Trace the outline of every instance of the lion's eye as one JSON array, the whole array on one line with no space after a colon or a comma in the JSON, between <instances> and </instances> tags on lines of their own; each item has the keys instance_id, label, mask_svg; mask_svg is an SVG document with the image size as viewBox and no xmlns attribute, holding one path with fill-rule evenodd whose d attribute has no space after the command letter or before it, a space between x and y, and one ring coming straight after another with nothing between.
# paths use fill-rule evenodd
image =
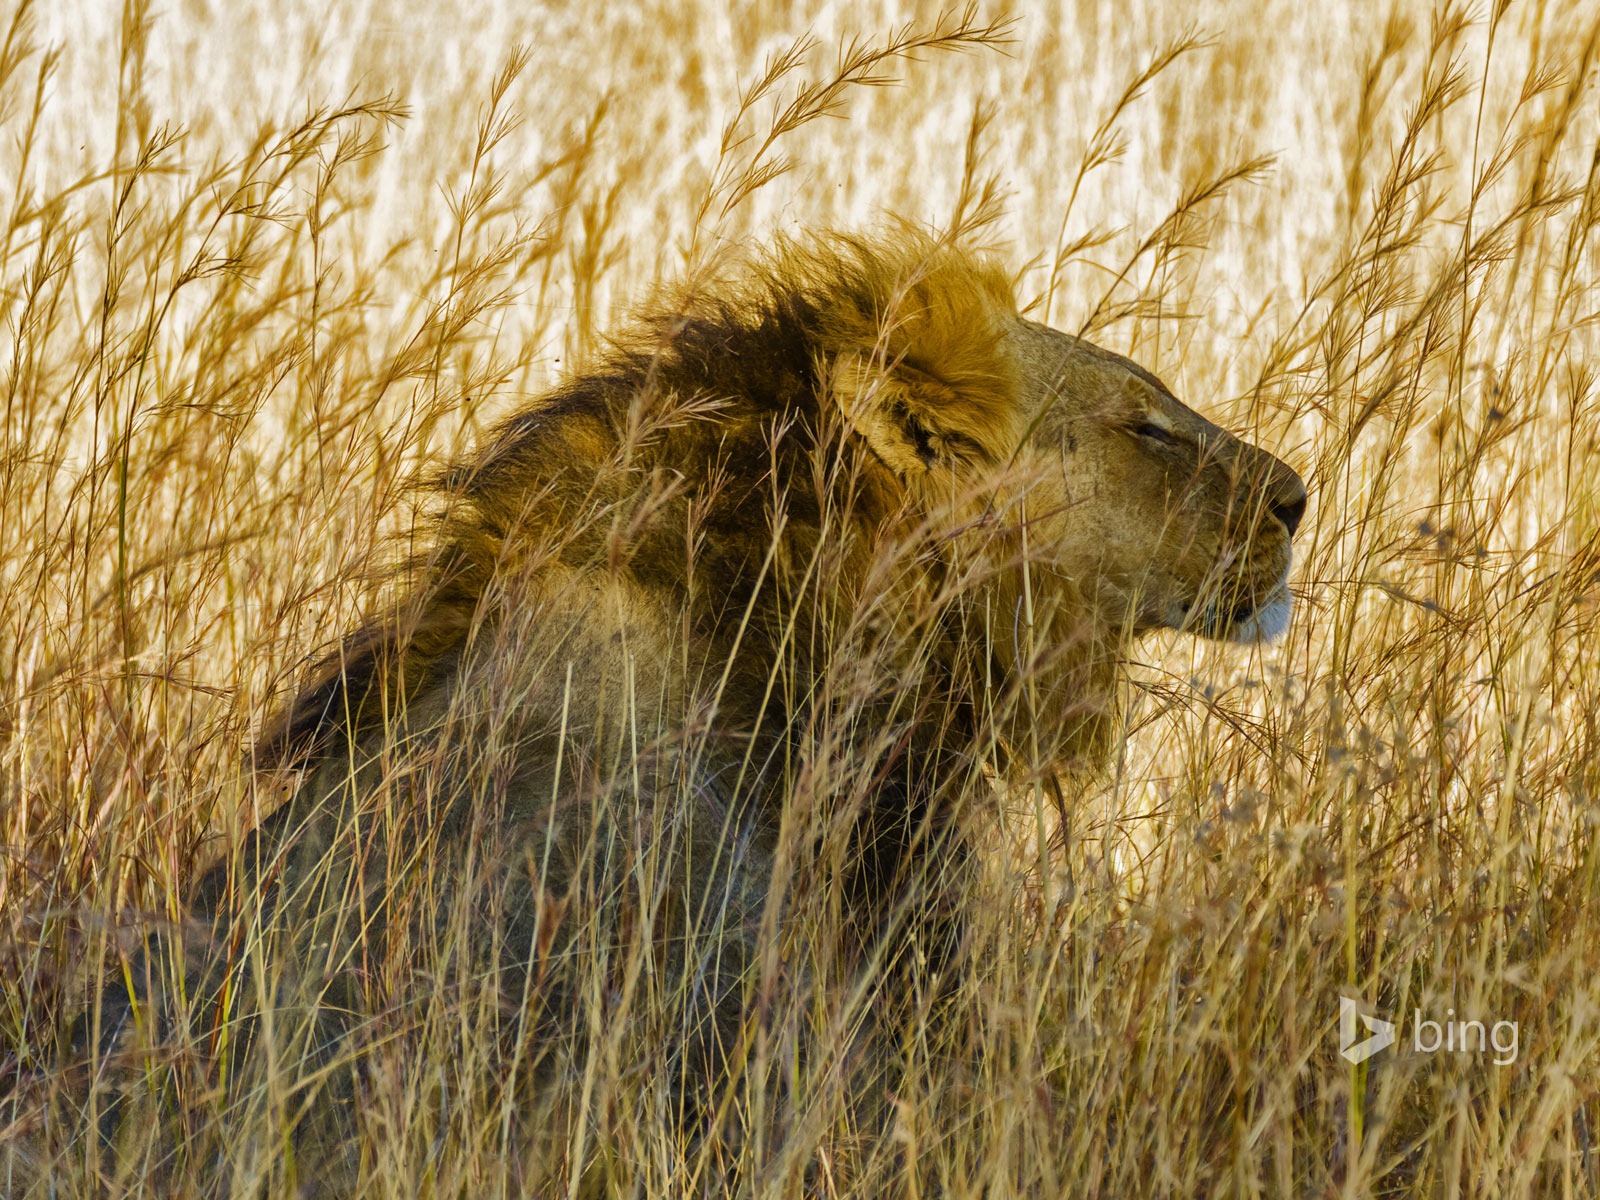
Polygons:
<instances>
[{"instance_id":1,"label":"lion's eye","mask_svg":"<svg viewBox=\"0 0 1600 1200\"><path fill-rule=\"evenodd\" d=\"M1156 424L1149 422L1143 422L1135 428L1135 432L1138 436L1168 445L1176 445L1179 440L1172 432Z\"/></svg>"}]
</instances>

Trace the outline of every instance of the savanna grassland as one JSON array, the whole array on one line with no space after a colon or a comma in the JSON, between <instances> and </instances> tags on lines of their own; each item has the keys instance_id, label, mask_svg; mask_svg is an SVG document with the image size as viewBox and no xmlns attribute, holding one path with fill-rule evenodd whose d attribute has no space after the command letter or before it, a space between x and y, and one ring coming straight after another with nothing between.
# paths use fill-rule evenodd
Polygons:
<instances>
[{"instance_id":1,"label":"savanna grassland","mask_svg":"<svg viewBox=\"0 0 1600 1200\"><path fill-rule=\"evenodd\" d=\"M978 1052L964 1071L902 1080L890 1125L906 1195L1580 1197L1600 1194L1600 199L1600 22L1588 4L1073 4L959 12L906 3L542 5L100 3L8 4L0 25L0 1193L78 1196L316 1191L286 1152L296 1064L282 1063L283 1098L242 1110L198 1042L177 1086L147 1064L176 1151L110 1160L65 1118L82 1089L68 1031L139 928L183 918L186 885L271 799L251 774L252 740L317 656L361 618L428 501L417 485L524 398L556 383L650 287L781 232L915 221L993 249L1015 267L1032 315L1140 360L1202 413L1289 461L1312 492L1294 566L1295 621L1281 643L1237 647L1166 634L1142 641L1110 769L1064 796L998 787L973 932L983 969L962 984ZM597 1058L583 1079L577 1129L547 1161L512 1153L493 1059L473 1057L476 1014L433 1005L421 1053L372 1085L360 1186L371 1196L668 1195L707 1191L712 1174L641 1115L635 1079ZM754 1195L854 1195L847 1147L827 1115L753 1154L739 1185ZM1397 1044L1356 1065L1339 1055L1340 996L1397 1023ZM1421 1021L1494 1024L1501 1046L1432 1050Z\"/></svg>"}]
</instances>

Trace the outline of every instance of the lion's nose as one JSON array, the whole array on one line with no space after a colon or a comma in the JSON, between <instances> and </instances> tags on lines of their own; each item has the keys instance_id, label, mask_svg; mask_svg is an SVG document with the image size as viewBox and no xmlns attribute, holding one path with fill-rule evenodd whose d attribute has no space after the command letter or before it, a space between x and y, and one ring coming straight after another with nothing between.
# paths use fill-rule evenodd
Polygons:
<instances>
[{"instance_id":1,"label":"lion's nose","mask_svg":"<svg viewBox=\"0 0 1600 1200\"><path fill-rule=\"evenodd\" d=\"M1268 513L1280 520L1291 539L1296 532L1305 514L1308 496L1307 488L1299 475L1278 457L1242 441L1238 446L1237 455L1230 467L1233 483L1243 496L1248 496L1251 520L1260 520Z\"/></svg>"},{"instance_id":2,"label":"lion's nose","mask_svg":"<svg viewBox=\"0 0 1600 1200\"><path fill-rule=\"evenodd\" d=\"M1280 493L1270 504L1271 512L1282 522L1291 538L1295 533L1305 514L1307 502L1307 491L1302 481L1291 472L1289 479L1280 482Z\"/></svg>"}]
</instances>

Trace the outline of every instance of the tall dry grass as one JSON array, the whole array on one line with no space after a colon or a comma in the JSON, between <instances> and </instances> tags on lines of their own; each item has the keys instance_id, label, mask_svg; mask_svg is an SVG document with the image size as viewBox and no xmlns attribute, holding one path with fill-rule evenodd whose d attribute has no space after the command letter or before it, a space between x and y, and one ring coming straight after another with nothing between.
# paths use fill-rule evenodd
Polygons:
<instances>
[{"instance_id":1,"label":"tall dry grass","mask_svg":"<svg viewBox=\"0 0 1600 1200\"><path fill-rule=\"evenodd\" d=\"M1250 649L1153 639L1129 684L1127 731L1107 780L1054 812L1023 795L997 813L976 933L985 970L964 985L983 1049L957 1087L935 1062L900 1088L892 1127L909 1186L951 1195L1571 1196L1600 1194L1595 1066L1600 1025L1600 936L1588 903L1600 887L1600 540L1597 24L1580 2L1416 8L1202 4L1182 16L1090 5L1017 15L955 56L918 42L992 19L899 6L552 8L448 13L424 5L157 9L13 5L0 35L0 299L5 448L0 464L1 1191L62 1195L201 1193L228 1152L237 1193L286 1189L282 1105L248 1125L206 1127L229 1083L171 1106L176 1161L144 1157L111 1179L93 1140L64 1141L51 1121L79 1087L62 1069L66 1032L132 930L179 918L196 869L255 816L250 740L312 655L355 622L416 516L414 481L581 357L653 278L693 271L720 247L795 227L871 225L886 210L935 224L974 223L1013 257L1040 316L1140 358L1194 405L1294 463L1314 496L1296 567L1299 615L1284 644ZM509 1098L485 1074L449 1140L429 1141L425 1079L449 1067L471 1078L471 1014L434 1009L424 1057L394 1086L364 1166L368 1194L509 1195L534 1185L502 1137ZM635 1110L634 1081L596 1072L585 1095L609 1122L552 1190L587 1182L625 1196L704 1184ZM850 1193L832 1126L775 1150L750 1191ZM1516 1057L1415 1050L1415 1021L1516 1022ZM1399 1022L1399 1045L1355 1066L1337 1054L1341 993Z\"/></svg>"}]
</instances>

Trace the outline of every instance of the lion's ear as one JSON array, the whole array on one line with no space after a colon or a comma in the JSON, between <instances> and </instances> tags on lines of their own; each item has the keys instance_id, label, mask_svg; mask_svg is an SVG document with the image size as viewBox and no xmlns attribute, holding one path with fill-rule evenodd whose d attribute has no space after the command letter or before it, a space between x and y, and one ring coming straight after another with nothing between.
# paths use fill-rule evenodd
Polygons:
<instances>
[{"instance_id":1,"label":"lion's ear","mask_svg":"<svg viewBox=\"0 0 1600 1200\"><path fill-rule=\"evenodd\" d=\"M962 385L950 383L903 359L887 363L871 353L847 350L834 359L831 388L850 426L888 467L903 478L912 478L938 469L995 462L1014 449L1015 399L996 379Z\"/></svg>"}]
</instances>

